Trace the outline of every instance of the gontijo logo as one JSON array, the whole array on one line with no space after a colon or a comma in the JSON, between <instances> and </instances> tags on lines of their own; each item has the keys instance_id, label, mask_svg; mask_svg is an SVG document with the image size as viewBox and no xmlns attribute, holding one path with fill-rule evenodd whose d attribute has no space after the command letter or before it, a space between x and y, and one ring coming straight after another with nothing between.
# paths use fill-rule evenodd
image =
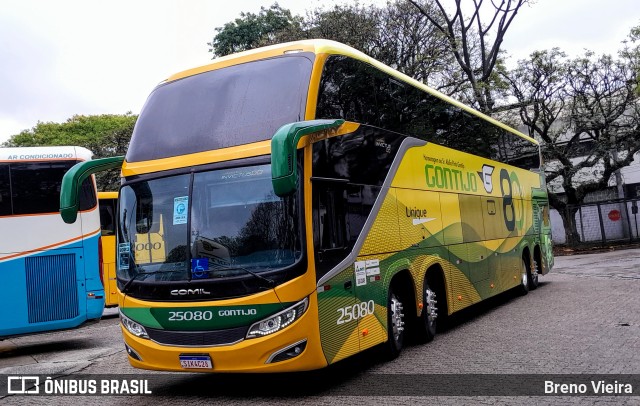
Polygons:
<instances>
[{"instance_id":1,"label":"gontijo logo","mask_svg":"<svg viewBox=\"0 0 640 406\"><path fill-rule=\"evenodd\" d=\"M425 170L426 182L428 187L435 187L440 189L444 189L460 191L468 191L477 192L477 178L475 177L475 173L463 170L444 167L427 163L425 166Z\"/></svg>"}]
</instances>

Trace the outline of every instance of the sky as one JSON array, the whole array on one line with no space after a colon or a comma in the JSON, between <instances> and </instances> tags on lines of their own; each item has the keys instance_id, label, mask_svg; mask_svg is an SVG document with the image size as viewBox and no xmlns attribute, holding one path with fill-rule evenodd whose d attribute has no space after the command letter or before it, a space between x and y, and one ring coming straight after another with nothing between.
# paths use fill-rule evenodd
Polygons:
<instances>
[{"instance_id":1,"label":"sky","mask_svg":"<svg viewBox=\"0 0 640 406\"><path fill-rule=\"evenodd\" d=\"M209 63L212 55L207 44L212 41L216 28L238 17L241 12L258 13L261 6L269 7L275 0L237 0L228 2L217 0L108 0L2 0L0 11L0 142L6 141L10 136L32 128L39 122L63 122L75 115L139 113L148 95L156 85L171 74L193 67ZM535 0L534 4L522 8L507 33L501 49L508 51L512 61L525 58L533 51L558 47L575 57L588 49L601 53L615 54L633 26L640 26L640 6L636 0ZM279 5L303 16L306 10L345 3L350 0L278 0ZM360 5L374 2L384 5L384 0L361 0Z\"/></svg>"}]
</instances>

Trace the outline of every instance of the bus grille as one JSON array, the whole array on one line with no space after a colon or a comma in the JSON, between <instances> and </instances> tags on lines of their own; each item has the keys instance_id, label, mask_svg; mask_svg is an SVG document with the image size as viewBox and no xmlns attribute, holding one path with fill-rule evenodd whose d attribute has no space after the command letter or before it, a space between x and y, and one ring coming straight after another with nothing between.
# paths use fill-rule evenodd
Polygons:
<instances>
[{"instance_id":1,"label":"bus grille","mask_svg":"<svg viewBox=\"0 0 640 406\"><path fill-rule=\"evenodd\" d=\"M175 346L196 346L194 347L228 345L243 340L248 330L248 326L244 326L235 328L211 331L171 331L145 327L150 339L160 344Z\"/></svg>"},{"instance_id":2,"label":"bus grille","mask_svg":"<svg viewBox=\"0 0 640 406\"><path fill-rule=\"evenodd\" d=\"M28 316L29 323L35 323L69 319L79 316L75 258L74 254L57 255L32 257L25 258Z\"/></svg>"}]
</instances>

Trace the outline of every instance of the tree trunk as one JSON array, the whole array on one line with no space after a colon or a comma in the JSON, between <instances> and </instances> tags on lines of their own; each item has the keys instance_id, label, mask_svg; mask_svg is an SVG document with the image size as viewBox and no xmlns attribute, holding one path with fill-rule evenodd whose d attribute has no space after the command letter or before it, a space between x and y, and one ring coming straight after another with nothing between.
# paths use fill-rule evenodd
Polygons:
<instances>
[{"instance_id":1,"label":"tree trunk","mask_svg":"<svg viewBox=\"0 0 640 406\"><path fill-rule=\"evenodd\" d=\"M580 234L578 233L576 220L575 219L575 214L578 212L579 206L568 206L563 210L558 211L563 221L565 231L566 243L569 246L573 246L578 245L581 241Z\"/></svg>"}]
</instances>

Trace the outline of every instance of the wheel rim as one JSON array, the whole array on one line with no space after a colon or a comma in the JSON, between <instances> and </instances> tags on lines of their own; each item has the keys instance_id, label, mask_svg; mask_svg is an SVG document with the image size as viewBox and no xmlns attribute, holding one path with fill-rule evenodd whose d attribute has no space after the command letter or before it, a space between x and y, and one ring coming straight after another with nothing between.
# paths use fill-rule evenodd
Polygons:
<instances>
[{"instance_id":1,"label":"wheel rim","mask_svg":"<svg viewBox=\"0 0 640 406\"><path fill-rule=\"evenodd\" d=\"M395 344L399 343L401 340L401 336L403 332L404 328L404 323L403 321L404 315L402 312L403 306L396 296L392 294L390 303L391 311L391 318L393 337Z\"/></svg>"},{"instance_id":2,"label":"wheel rim","mask_svg":"<svg viewBox=\"0 0 640 406\"><path fill-rule=\"evenodd\" d=\"M522 264L522 268L521 283L524 288L527 288L528 286L528 274L526 265L523 260Z\"/></svg>"},{"instance_id":3,"label":"wheel rim","mask_svg":"<svg viewBox=\"0 0 640 406\"><path fill-rule=\"evenodd\" d=\"M426 307L425 307L427 323L431 326L435 324L437 317L437 311L436 304L437 304L435 292L428 288L425 291L425 303Z\"/></svg>"}]
</instances>

